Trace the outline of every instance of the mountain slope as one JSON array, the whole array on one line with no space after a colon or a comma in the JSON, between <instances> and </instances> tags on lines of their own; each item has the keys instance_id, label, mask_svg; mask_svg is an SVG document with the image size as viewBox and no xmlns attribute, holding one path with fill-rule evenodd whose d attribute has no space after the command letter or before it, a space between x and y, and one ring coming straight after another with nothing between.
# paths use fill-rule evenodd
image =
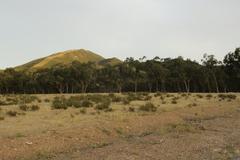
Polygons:
<instances>
[{"instance_id":1,"label":"mountain slope","mask_svg":"<svg viewBox=\"0 0 240 160\"><path fill-rule=\"evenodd\" d=\"M115 58L106 59L99 55L90 51L82 49L78 49L80 50L70 50L62 52L59 52L46 57L34 60L28 63L22 65L15 68L17 70L37 70L41 69L50 68L58 64L64 65L68 65L72 63L74 61L78 61L81 63L95 62L97 65L101 65L104 66L109 64L110 65L115 65L121 63L121 62L119 59Z\"/></svg>"},{"instance_id":2,"label":"mountain slope","mask_svg":"<svg viewBox=\"0 0 240 160\"><path fill-rule=\"evenodd\" d=\"M119 64L123 62L117 58L114 57L114 58L105 59L98 62L100 63L97 63L101 66L105 66L109 65L114 66Z\"/></svg>"}]
</instances>

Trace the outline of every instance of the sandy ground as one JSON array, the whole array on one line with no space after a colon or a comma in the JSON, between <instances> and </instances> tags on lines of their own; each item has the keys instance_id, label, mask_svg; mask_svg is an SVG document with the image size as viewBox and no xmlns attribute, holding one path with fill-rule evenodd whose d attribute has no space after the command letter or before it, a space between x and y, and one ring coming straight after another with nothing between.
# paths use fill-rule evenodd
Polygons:
<instances>
[{"instance_id":1,"label":"sandy ground","mask_svg":"<svg viewBox=\"0 0 240 160\"><path fill-rule=\"evenodd\" d=\"M213 98L207 99L205 94L201 94L204 98L199 98L197 94L193 94L187 98L182 97L178 94L172 94L173 96L178 97L177 104L171 104L171 97L165 97L166 104L162 104L160 98L152 96L151 102L157 106L157 112L145 112L137 110L140 105L146 103L143 101L134 101L127 105L120 103L112 103L113 112L96 112L93 108L89 108L86 114L80 113L80 109L72 108L65 110L52 110L49 103L43 102L36 104L40 105L40 110L33 112L24 112L20 110L15 105L9 106L1 106L0 116L4 116L4 120L0 120L0 160L104 160L166 160L174 160L178 159L183 160L191 159L202 160L220 159L221 160L236 160L240 159L240 94L236 94L238 99L232 100L223 100L219 101L217 94L212 94ZM15 117L6 116L4 113L10 110L15 110L25 115L19 115ZM55 95L38 95L39 98L43 100L47 98L52 99ZM136 108L135 112L128 112L129 107ZM66 97L71 95L65 95Z\"/></svg>"}]
</instances>

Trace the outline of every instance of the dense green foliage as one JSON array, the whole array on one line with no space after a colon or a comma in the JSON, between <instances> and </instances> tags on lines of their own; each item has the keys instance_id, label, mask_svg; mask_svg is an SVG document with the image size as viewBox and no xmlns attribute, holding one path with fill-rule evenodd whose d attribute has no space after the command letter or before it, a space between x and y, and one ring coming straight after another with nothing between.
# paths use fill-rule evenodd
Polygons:
<instances>
[{"instance_id":1,"label":"dense green foliage","mask_svg":"<svg viewBox=\"0 0 240 160\"><path fill-rule=\"evenodd\" d=\"M233 52L227 54L222 62L215 59L214 55L209 55L205 54L202 61L202 64L191 60L180 57L173 59L169 58L163 59L156 57L151 60L145 60L145 56L137 61L133 58L128 58L122 63L114 66L98 67L93 63L86 63L74 62L70 65L55 65L54 67L40 70L33 72L29 72L17 71L11 68L7 69L0 73L0 94L15 93L60 93L111 92L138 92L142 91L157 92L159 91L164 92L240 92L240 48L238 48ZM57 106L61 107L62 102L56 100ZM130 97L129 101L135 97Z\"/></svg>"}]
</instances>

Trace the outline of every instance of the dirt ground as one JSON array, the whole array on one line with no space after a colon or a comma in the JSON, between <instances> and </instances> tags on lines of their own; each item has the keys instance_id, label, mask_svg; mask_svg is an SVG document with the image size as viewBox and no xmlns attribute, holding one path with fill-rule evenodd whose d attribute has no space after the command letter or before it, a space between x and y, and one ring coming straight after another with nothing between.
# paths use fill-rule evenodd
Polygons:
<instances>
[{"instance_id":1,"label":"dirt ground","mask_svg":"<svg viewBox=\"0 0 240 160\"><path fill-rule=\"evenodd\" d=\"M46 98L51 100L57 95L36 95L43 101L34 103L40 105L40 110L33 112L25 111L21 111L17 105L1 105L0 117L4 117L0 122L0 160L177 160L240 160L240 94L235 93L237 99L219 99L218 94L214 94L209 98L208 94L196 94L198 93L187 96L179 94L168 94L172 96L165 95L164 104L162 99L151 94L151 99L147 100L157 106L157 112L149 112L139 111L138 107L147 101L134 101L127 105L117 102L111 103L112 112L98 112L92 108L88 108L86 113L81 113L79 108L69 108L66 110L51 110L51 102L44 102ZM20 113L16 116L12 117L5 114L10 110L14 110ZM172 103L172 97L177 97L177 103ZM129 107L135 108L134 113L128 110ZM64 95L68 97L72 95Z\"/></svg>"}]
</instances>

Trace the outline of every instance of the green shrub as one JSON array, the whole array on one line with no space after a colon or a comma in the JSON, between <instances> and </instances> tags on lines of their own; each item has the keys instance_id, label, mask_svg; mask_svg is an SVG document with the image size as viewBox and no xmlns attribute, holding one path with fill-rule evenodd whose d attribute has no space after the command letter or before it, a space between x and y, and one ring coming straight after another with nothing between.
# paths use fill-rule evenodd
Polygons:
<instances>
[{"instance_id":1,"label":"green shrub","mask_svg":"<svg viewBox=\"0 0 240 160\"><path fill-rule=\"evenodd\" d=\"M169 94L165 94L167 95L165 96L169 98L170 97L174 97L174 95Z\"/></svg>"},{"instance_id":2,"label":"green shrub","mask_svg":"<svg viewBox=\"0 0 240 160\"><path fill-rule=\"evenodd\" d=\"M44 98L44 102L49 103L50 101L50 100L46 98L45 100Z\"/></svg>"},{"instance_id":3,"label":"green shrub","mask_svg":"<svg viewBox=\"0 0 240 160\"><path fill-rule=\"evenodd\" d=\"M68 99L65 99L65 102L68 107L73 107L80 108L81 107L81 103L80 102L83 98L80 96L72 96Z\"/></svg>"},{"instance_id":4,"label":"green shrub","mask_svg":"<svg viewBox=\"0 0 240 160\"><path fill-rule=\"evenodd\" d=\"M1 100L0 101L0 105L7 105L7 103Z\"/></svg>"},{"instance_id":5,"label":"green shrub","mask_svg":"<svg viewBox=\"0 0 240 160\"><path fill-rule=\"evenodd\" d=\"M223 100L226 99L233 100L237 98L237 96L232 94L219 94L218 97Z\"/></svg>"},{"instance_id":6,"label":"green shrub","mask_svg":"<svg viewBox=\"0 0 240 160\"><path fill-rule=\"evenodd\" d=\"M174 98L171 102L173 104L177 104L177 102Z\"/></svg>"},{"instance_id":7,"label":"green shrub","mask_svg":"<svg viewBox=\"0 0 240 160\"><path fill-rule=\"evenodd\" d=\"M230 99L234 99L233 100L237 98L237 96L232 94L230 94L226 96Z\"/></svg>"},{"instance_id":8,"label":"green shrub","mask_svg":"<svg viewBox=\"0 0 240 160\"><path fill-rule=\"evenodd\" d=\"M26 105L24 104L22 105L20 105L19 108L21 110L26 111L30 108Z\"/></svg>"},{"instance_id":9,"label":"green shrub","mask_svg":"<svg viewBox=\"0 0 240 160\"><path fill-rule=\"evenodd\" d=\"M31 111L36 111L40 109L41 108L37 105L31 105L30 108Z\"/></svg>"},{"instance_id":10,"label":"green shrub","mask_svg":"<svg viewBox=\"0 0 240 160\"><path fill-rule=\"evenodd\" d=\"M135 108L133 107L129 107L128 111L131 112L135 112Z\"/></svg>"},{"instance_id":11,"label":"green shrub","mask_svg":"<svg viewBox=\"0 0 240 160\"><path fill-rule=\"evenodd\" d=\"M183 97L187 97L187 94L183 93L180 95Z\"/></svg>"},{"instance_id":12,"label":"green shrub","mask_svg":"<svg viewBox=\"0 0 240 160\"><path fill-rule=\"evenodd\" d=\"M195 103L193 103L192 106L197 106L197 104Z\"/></svg>"},{"instance_id":13,"label":"green shrub","mask_svg":"<svg viewBox=\"0 0 240 160\"><path fill-rule=\"evenodd\" d=\"M52 109L67 109L68 108L67 103L67 101L65 97L55 97L52 103L52 107L51 105Z\"/></svg>"},{"instance_id":14,"label":"green shrub","mask_svg":"<svg viewBox=\"0 0 240 160\"><path fill-rule=\"evenodd\" d=\"M108 95L110 98L115 97L115 94L113 93L109 93Z\"/></svg>"},{"instance_id":15,"label":"green shrub","mask_svg":"<svg viewBox=\"0 0 240 160\"><path fill-rule=\"evenodd\" d=\"M19 107L20 110L27 111L36 111L40 109L41 108L37 105L33 105L29 106L25 104L21 105Z\"/></svg>"},{"instance_id":16,"label":"green shrub","mask_svg":"<svg viewBox=\"0 0 240 160\"><path fill-rule=\"evenodd\" d=\"M122 101L124 105L126 105L130 104L130 100L127 98L123 98Z\"/></svg>"},{"instance_id":17,"label":"green shrub","mask_svg":"<svg viewBox=\"0 0 240 160\"><path fill-rule=\"evenodd\" d=\"M207 94L206 97L207 99L211 99L213 96L211 94Z\"/></svg>"},{"instance_id":18,"label":"green shrub","mask_svg":"<svg viewBox=\"0 0 240 160\"><path fill-rule=\"evenodd\" d=\"M165 98L164 97L164 96L160 96L160 98L163 102Z\"/></svg>"},{"instance_id":19,"label":"green shrub","mask_svg":"<svg viewBox=\"0 0 240 160\"><path fill-rule=\"evenodd\" d=\"M95 103L101 103L105 101L105 99L109 99L109 97L105 95L95 94L91 95L87 95L86 98L91 101Z\"/></svg>"},{"instance_id":20,"label":"green shrub","mask_svg":"<svg viewBox=\"0 0 240 160\"><path fill-rule=\"evenodd\" d=\"M68 99L66 99L66 105L69 107L81 108L82 107L92 107L93 105L93 104L87 97L81 96L72 96Z\"/></svg>"},{"instance_id":21,"label":"green shrub","mask_svg":"<svg viewBox=\"0 0 240 160\"><path fill-rule=\"evenodd\" d=\"M21 101L18 103L26 104L31 103L35 101L38 101L41 100L37 98L39 97L27 95L20 95L19 100Z\"/></svg>"},{"instance_id":22,"label":"green shrub","mask_svg":"<svg viewBox=\"0 0 240 160\"><path fill-rule=\"evenodd\" d=\"M11 111L11 110L6 113L6 114L12 117L16 117L17 116L17 112L15 111Z\"/></svg>"},{"instance_id":23,"label":"green shrub","mask_svg":"<svg viewBox=\"0 0 240 160\"><path fill-rule=\"evenodd\" d=\"M154 94L154 97L158 97L162 96L162 93L158 92Z\"/></svg>"},{"instance_id":24,"label":"green shrub","mask_svg":"<svg viewBox=\"0 0 240 160\"><path fill-rule=\"evenodd\" d=\"M122 97L117 96L113 94L115 96L110 96L110 97L112 101L113 102L121 102L122 101Z\"/></svg>"},{"instance_id":25,"label":"green shrub","mask_svg":"<svg viewBox=\"0 0 240 160\"><path fill-rule=\"evenodd\" d=\"M88 107L86 108L91 107L93 106L93 103L89 100L86 99L81 101L81 106L84 107Z\"/></svg>"},{"instance_id":26,"label":"green shrub","mask_svg":"<svg viewBox=\"0 0 240 160\"><path fill-rule=\"evenodd\" d=\"M152 97L150 96L146 96L145 98L144 96L144 101L148 101L152 99Z\"/></svg>"},{"instance_id":27,"label":"green shrub","mask_svg":"<svg viewBox=\"0 0 240 160\"><path fill-rule=\"evenodd\" d=\"M198 105L195 103L193 103L186 106L190 107L194 107Z\"/></svg>"},{"instance_id":28,"label":"green shrub","mask_svg":"<svg viewBox=\"0 0 240 160\"><path fill-rule=\"evenodd\" d=\"M0 121L4 120L5 118L6 117L0 116Z\"/></svg>"},{"instance_id":29,"label":"green shrub","mask_svg":"<svg viewBox=\"0 0 240 160\"><path fill-rule=\"evenodd\" d=\"M167 102L166 101L162 101L162 104L167 104Z\"/></svg>"},{"instance_id":30,"label":"green shrub","mask_svg":"<svg viewBox=\"0 0 240 160\"><path fill-rule=\"evenodd\" d=\"M14 105L18 104L18 99L15 95L14 97L7 97L6 100L7 101L6 105Z\"/></svg>"},{"instance_id":31,"label":"green shrub","mask_svg":"<svg viewBox=\"0 0 240 160\"><path fill-rule=\"evenodd\" d=\"M157 107L153 106L155 105L153 104L149 102L147 103L146 104L139 107L140 112L141 111L152 112L156 112L157 111Z\"/></svg>"},{"instance_id":32,"label":"green shrub","mask_svg":"<svg viewBox=\"0 0 240 160\"><path fill-rule=\"evenodd\" d=\"M86 109L84 108L82 109L80 109L80 113L82 114L86 114Z\"/></svg>"},{"instance_id":33,"label":"green shrub","mask_svg":"<svg viewBox=\"0 0 240 160\"><path fill-rule=\"evenodd\" d=\"M95 109L100 110L104 110L109 108L111 103L112 102L108 99L104 100L106 101L101 102L101 103L96 105Z\"/></svg>"},{"instance_id":34,"label":"green shrub","mask_svg":"<svg viewBox=\"0 0 240 160\"><path fill-rule=\"evenodd\" d=\"M112 112L113 110L113 109L109 107L110 108L107 108L103 111L106 112Z\"/></svg>"},{"instance_id":35,"label":"green shrub","mask_svg":"<svg viewBox=\"0 0 240 160\"><path fill-rule=\"evenodd\" d=\"M128 100L130 101L143 100L144 96L142 94L138 93L129 93L127 97Z\"/></svg>"},{"instance_id":36,"label":"green shrub","mask_svg":"<svg viewBox=\"0 0 240 160\"><path fill-rule=\"evenodd\" d=\"M197 94L196 97L201 98L203 98L203 95Z\"/></svg>"}]
</instances>

